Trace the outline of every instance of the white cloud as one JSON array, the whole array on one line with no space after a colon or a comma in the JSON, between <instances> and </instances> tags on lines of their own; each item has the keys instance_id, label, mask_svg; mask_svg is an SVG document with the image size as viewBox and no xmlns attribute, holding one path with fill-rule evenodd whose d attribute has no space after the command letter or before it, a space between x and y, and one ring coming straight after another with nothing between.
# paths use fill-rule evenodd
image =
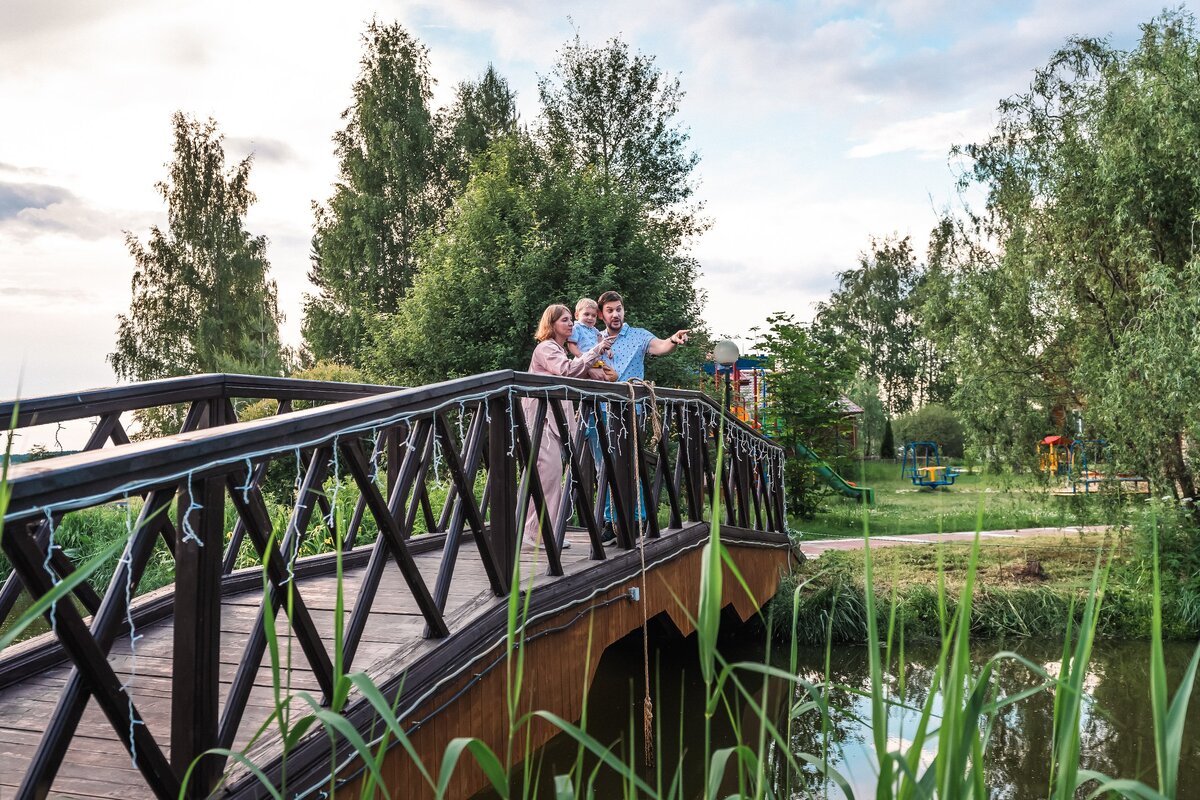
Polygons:
<instances>
[{"instance_id":1,"label":"white cloud","mask_svg":"<svg viewBox=\"0 0 1200 800\"><path fill-rule=\"evenodd\" d=\"M941 112L918 118L899 121L884 125L873 131L865 141L849 149L846 154L850 158L870 158L881 155L912 152L921 158L945 159L952 145L979 141L987 135L992 126L991 116L983 110L967 108L949 112Z\"/></svg>"}]
</instances>

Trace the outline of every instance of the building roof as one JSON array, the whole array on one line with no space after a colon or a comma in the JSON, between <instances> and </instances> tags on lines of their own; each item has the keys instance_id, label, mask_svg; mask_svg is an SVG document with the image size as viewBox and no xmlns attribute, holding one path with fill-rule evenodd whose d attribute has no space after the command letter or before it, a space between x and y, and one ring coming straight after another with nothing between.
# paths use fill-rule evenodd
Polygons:
<instances>
[{"instance_id":1,"label":"building roof","mask_svg":"<svg viewBox=\"0 0 1200 800\"><path fill-rule=\"evenodd\" d=\"M863 408L855 403L844 395L840 395L836 404L837 408L845 415L860 415L865 413Z\"/></svg>"}]
</instances>

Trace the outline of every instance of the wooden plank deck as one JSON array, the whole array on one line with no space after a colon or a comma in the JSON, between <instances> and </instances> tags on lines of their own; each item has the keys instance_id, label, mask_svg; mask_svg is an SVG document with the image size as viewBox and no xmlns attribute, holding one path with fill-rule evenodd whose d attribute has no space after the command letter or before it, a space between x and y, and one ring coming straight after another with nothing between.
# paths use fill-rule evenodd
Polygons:
<instances>
[{"instance_id":1,"label":"wooden plank deck","mask_svg":"<svg viewBox=\"0 0 1200 800\"><path fill-rule=\"evenodd\" d=\"M92 699L50 792L52 797L137 799L154 797L134 766L121 738L129 733L115 731ZM438 641L423 638L425 622L394 563L385 572L352 667L380 679L397 674L435 651ZM72 667L64 663L20 684L0 690L0 798L13 796L34 754ZM171 703L173 621L169 619L137 629L136 656L131 653L128 635L116 640L108 658L118 676L131 684L131 694L148 727L168 755ZM444 616L454 632L503 601L492 596L479 554L469 540L460 549ZM223 596L220 659L222 708L262 602L261 590ZM337 582L333 575L297 580L298 591L308 606L328 652L332 653ZM307 691L320 701L320 691L282 611L277 620L282 665L281 680L294 691ZM274 709L272 675L268 654L259 670L233 747L241 751ZM591 561L586 533L567 532L573 547L564 551L562 561L566 577L601 562ZM522 575L535 571L534 589L556 579L546 575L544 555L522 549ZM347 623L366 567L346 570L343 583L344 618ZM248 753L253 762L262 764L280 752L278 734L260 739ZM424 579L432 587L442 554L440 550L414 556ZM285 668L290 642L292 670ZM297 705L299 715L307 708Z\"/></svg>"}]
</instances>

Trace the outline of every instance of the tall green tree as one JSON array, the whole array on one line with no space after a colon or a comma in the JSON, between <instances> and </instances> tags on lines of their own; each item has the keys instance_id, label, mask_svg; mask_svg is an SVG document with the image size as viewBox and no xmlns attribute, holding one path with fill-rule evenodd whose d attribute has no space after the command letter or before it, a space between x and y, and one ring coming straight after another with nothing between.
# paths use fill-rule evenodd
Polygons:
<instances>
[{"instance_id":1,"label":"tall green tree","mask_svg":"<svg viewBox=\"0 0 1200 800\"><path fill-rule=\"evenodd\" d=\"M756 351L766 356L771 370L766 374L768 404L764 425L791 456L800 445L818 450L831 441L843 416L840 400L842 389L853 379L860 356L853 343L835 335L830 329L797 322L791 315L778 313L767 318L768 327L756 344ZM808 460L789 456L784 467L789 512L805 518L812 516L819 508L820 487Z\"/></svg>"},{"instance_id":2,"label":"tall green tree","mask_svg":"<svg viewBox=\"0 0 1200 800\"><path fill-rule=\"evenodd\" d=\"M282 368L276 286L269 276L265 237L250 235L242 221L255 198L249 187L251 156L227 170L223 142L215 121L200 122L177 112L172 119L174 146L167 179L155 185L167 205L167 228L152 227L146 244L127 231L126 244L135 263L129 312L118 316L117 346L108 359L120 379L139 381L196 373L224 371L279 375Z\"/></svg>"},{"instance_id":3,"label":"tall green tree","mask_svg":"<svg viewBox=\"0 0 1200 800\"><path fill-rule=\"evenodd\" d=\"M857 419L859 446L864 457L873 458L880 454L881 445L889 420L877 380L859 375L850 383L845 392L846 397L863 409L863 413Z\"/></svg>"},{"instance_id":4,"label":"tall green tree","mask_svg":"<svg viewBox=\"0 0 1200 800\"><path fill-rule=\"evenodd\" d=\"M631 52L627 43L615 37L599 48L587 45L578 35L562 49L551 73L538 79L543 118L542 136L552 160L568 169L594 169L602 187L619 187L658 209L676 207L688 200L693 191L690 176L699 156L688 150L689 132L675 120L684 94L677 79L666 75L656 66L654 56Z\"/></svg>"},{"instance_id":5,"label":"tall green tree","mask_svg":"<svg viewBox=\"0 0 1200 800\"><path fill-rule=\"evenodd\" d=\"M662 335L683 328L699 328L700 297L695 287L696 265L690 257L677 251L671 234L663 232L638 198L616 187L606 187L592 169L568 172L551 167L533 141L517 135L497 141L479 162L479 169L448 217L444 232L429 239L422 266L408 299L395 315L380 317L373 327L367 365L377 379L390 382L422 382L504 368L525 369L535 343L532 337L540 314L549 303L573 305L580 296L596 297L604 290L615 289L625 294L629 323ZM650 378L677 385L690 383L703 350L687 346L664 358L647 359Z\"/></svg>"},{"instance_id":6,"label":"tall green tree","mask_svg":"<svg viewBox=\"0 0 1200 800\"><path fill-rule=\"evenodd\" d=\"M886 407L893 414L903 413L925 403L941 401L948 397L951 384L946 362L929 337L924 334L920 317L926 269L918 261L909 237L872 240L870 251L861 255L858 267L838 273L838 286L827 301L818 306L817 324L829 327L839 335L852 339L864 355L860 370L861 376L877 381Z\"/></svg>"},{"instance_id":7,"label":"tall green tree","mask_svg":"<svg viewBox=\"0 0 1200 800\"><path fill-rule=\"evenodd\" d=\"M417 241L437 223L446 201L437 154L435 124L430 110L431 82L426 48L397 23L385 24L373 19L363 36L364 53L353 89L354 102L343 114L347 126L334 136L340 176L326 206L314 205L316 218L310 278L317 291L305 300L303 331L305 344L311 358L358 365L367 322L374 314L394 312L410 286L417 269Z\"/></svg>"},{"instance_id":8,"label":"tall green tree","mask_svg":"<svg viewBox=\"0 0 1200 800\"><path fill-rule=\"evenodd\" d=\"M1183 328L1197 319L1195 230L1200 212L1200 60L1200 46L1191 14L1170 10L1145 25L1137 48L1123 52L1098 39L1072 39L1035 76L1029 91L1003 101L997 131L986 141L963 149L974 165L970 177L988 190L987 210L978 218L977 236L944 238L951 250L942 293L960 310L949 334L962 354L989 329L995 336L988 363L962 362L976 386L988 383L988 374L1034 373L1045 395L1076 396L1092 433L1110 440L1119 462L1160 479L1180 497L1195 497L1196 483L1188 443L1196 434L1195 326ZM1034 398L1007 410L985 400L977 411L1000 422L1007 416L1049 411ZM1007 290L1019 296L1000 312L986 301Z\"/></svg>"},{"instance_id":9,"label":"tall green tree","mask_svg":"<svg viewBox=\"0 0 1200 800\"><path fill-rule=\"evenodd\" d=\"M469 178L472 164L498 139L514 134L517 129L516 95L506 80L490 64L478 81L465 81L457 86L453 104L439 116L439 127L443 141L443 160L450 185L463 187Z\"/></svg>"}]
</instances>

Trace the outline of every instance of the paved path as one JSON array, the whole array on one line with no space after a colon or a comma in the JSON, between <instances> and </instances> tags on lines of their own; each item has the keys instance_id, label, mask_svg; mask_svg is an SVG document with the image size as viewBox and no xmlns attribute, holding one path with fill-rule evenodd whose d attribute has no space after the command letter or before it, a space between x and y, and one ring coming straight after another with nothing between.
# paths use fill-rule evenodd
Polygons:
<instances>
[{"instance_id":1,"label":"paved path","mask_svg":"<svg viewBox=\"0 0 1200 800\"><path fill-rule=\"evenodd\" d=\"M972 542L975 536L974 530L961 532L897 535L893 536L883 535L870 537L871 547L890 547L906 545L927 545L941 543ZM1110 526L1095 525L1091 526L1049 527L985 531L979 533L981 540L1074 535L1085 533L1102 533L1109 530ZM844 551L862 549L864 541L863 537L836 539L801 539L800 549L808 558L816 558L825 552L832 550Z\"/></svg>"}]
</instances>

